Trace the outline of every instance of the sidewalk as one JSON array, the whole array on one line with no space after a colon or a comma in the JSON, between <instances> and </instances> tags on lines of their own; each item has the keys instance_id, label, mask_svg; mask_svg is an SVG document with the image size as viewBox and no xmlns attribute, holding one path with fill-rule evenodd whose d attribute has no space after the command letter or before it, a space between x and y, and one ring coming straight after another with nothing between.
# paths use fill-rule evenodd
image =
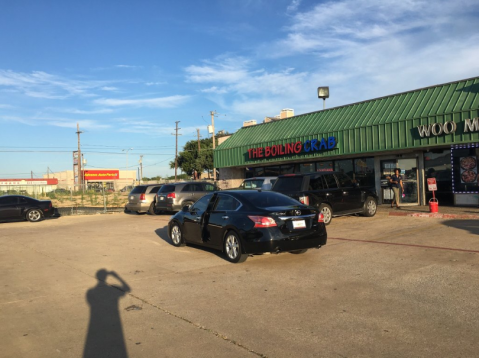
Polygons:
<instances>
[{"instance_id":1,"label":"sidewalk","mask_svg":"<svg viewBox=\"0 0 479 358\"><path fill-rule=\"evenodd\" d=\"M390 204L378 205L377 214L393 216L401 216L424 217L436 218L457 219L479 219L479 207L466 207L444 206L439 206L438 213L430 213L429 206L403 206L399 209L391 208Z\"/></svg>"}]
</instances>

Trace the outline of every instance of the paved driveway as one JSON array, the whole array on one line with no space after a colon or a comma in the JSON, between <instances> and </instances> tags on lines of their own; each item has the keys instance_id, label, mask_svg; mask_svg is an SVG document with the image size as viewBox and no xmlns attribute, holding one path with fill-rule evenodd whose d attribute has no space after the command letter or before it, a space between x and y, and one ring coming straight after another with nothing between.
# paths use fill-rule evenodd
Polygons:
<instances>
[{"instance_id":1,"label":"paved driveway","mask_svg":"<svg viewBox=\"0 0 479 358\"><path fill-rule=\"evenodd\" d=\"M2 289L0 293L0 338L1 356L10 357L115 357L358 357L476 357L479 346L477 335L479 331L479 225L477 221L385 216L336 218L328 228L329 242L324 248L301 255L282 254L251 257L243 264L230 264L215 252L193 247L175 248L170 244L165 231L168 216L112 214L61 218L33 224L28 222L0 223L0 268Z\"/></svg>"}]
</instances>

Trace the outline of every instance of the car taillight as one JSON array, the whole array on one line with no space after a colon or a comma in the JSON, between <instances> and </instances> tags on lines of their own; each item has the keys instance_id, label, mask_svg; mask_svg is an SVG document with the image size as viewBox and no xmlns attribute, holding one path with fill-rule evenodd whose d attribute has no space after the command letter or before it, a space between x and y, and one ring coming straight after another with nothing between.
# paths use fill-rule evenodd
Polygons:
<instances>
[{"instance_id":1,"label":"car taillight","mask_svg":"<svg viewBox=\"0 0 479 358\"><path fill-rule=\"evenodd\" d=\"M169 193L168 195L167 193L167 198L170 198L175 199L176 197L175 193Z\"/></svg>"},{"instance_id":2,"label":"car taillight","mask_svg":"<svg viewBox=\"0 0 479 358\"><path fill-rule=\"evenodd\" d=\"M144 193L142 194L140 194L140 200L142 201L146 200L146 197Z\"/></svg>"},{"instance_id":3,"label":"car taillight","mask_svg":"<svg viewBox=\"0 0 479 358\"><path fill-rule=\"evenodd\" d=\"M305 205L309 205L309 197L307 196L301 196L299 199L300 202Z\"/></svg>"},{"instance_id":4,"label":"car taillight","mask_svg":"<svg viewBox=\"0 0 479 358\"><path fill-rule=\"evenodd\" d=\"M248 214L248 218L252 220L255 224L254 227L257 228L273 227L277 226L277 225L274 219L270 217L260 216L249 216Z\"/></svg>"},{"instance_id":5,"label":"car taillight","mask_svg":"<svg viewBox=\"0 0 479 358\"><path fill-rule=\"evenodd\" d=\"M324 217L323 213L319 213L318 216L318 222L323 223L324 223Z\"/></svg>"}]
</instances>

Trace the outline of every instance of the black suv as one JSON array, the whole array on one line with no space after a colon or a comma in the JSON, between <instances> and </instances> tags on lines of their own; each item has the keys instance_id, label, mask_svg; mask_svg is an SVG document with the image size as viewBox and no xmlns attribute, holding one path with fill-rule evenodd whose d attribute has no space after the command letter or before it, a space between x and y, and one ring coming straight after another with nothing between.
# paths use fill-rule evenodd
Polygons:
<instances>
[{"instance_id":1,"label":"black suv","mask_svg":"<svg viewBox=\"0 0 479 358\"><path fill-rule=\"evenodd\" d=\"M374 189L370 187L361 187L345 174L340 172L321 172L319 173L297 174L290 174L279 176L272 189L274 191L282 193L294 198L304 204L318 208L323 213L325 224L329 224L333 216L337 216L351 214L362 214L370 217L376 214L378 199Z\"/></svg>"}]
</instances>

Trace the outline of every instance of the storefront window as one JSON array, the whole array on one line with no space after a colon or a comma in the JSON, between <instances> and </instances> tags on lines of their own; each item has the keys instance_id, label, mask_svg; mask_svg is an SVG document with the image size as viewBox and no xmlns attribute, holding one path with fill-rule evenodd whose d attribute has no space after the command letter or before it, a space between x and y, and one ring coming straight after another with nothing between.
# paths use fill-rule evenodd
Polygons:
<instances>
[{"instance_id":1,"label":"storefront window","mask_svg":"<svg viewBox=\"0 0 479 358\"><path fill-rule=\"evenodd\" d=\"M354 171L353 170L353 160L349 159L347 160L339 160L335 161L335 167L334 165L335 171L336 171L344 173L353 178Z\"/></svg>"},{"instance_id":2,"label":"storefront window","mask_svg":"<svg viewBox=\"0 0 479 358\"><path fill-rule=\"evenodd\" d=\"M263 176L265 176L265 172L264 167L257 167L255 168L254 169L254 177Z\"/></svg>"},{"instance_id":3,"label":"storefront window","mask_svg":"<svg viewBox=\"0 0 479 358\"><path fill-rule=\"evenodd\" d=\"M351 178L356 180L360 186L375 186L375 179L374 162L374 158L361 158L354 160L354 176L355 177Z\"/></svg>"},{"instance_id":4,"label":"storefront window","mask_svg":"<svg viewBox=\"0 0 479 358\"><path fill-rule=\"evenodd\" d=\"M315 164L313 163L301 163L303 164L299 164L299 172L302 173L310 173L315 172Z\"/></svg>"},{"instance_id":5,"label":"storefront window","mask_svg":"<svg viewBox=\"0 0 479 358\"><path fill-rule=\"evenodd\" d=\"M426 186L426 202L433 196L431 191L427 190L427 178L436 178L437 191L435 193L435 197L443 204L453 204L452 182L451 163L451 153L450 149L446 149L442 150L437 150L424 153L425 180Z\"/></svg>"},{"instance_id":6,"label":"storefront window","mask_svg":"<svg viewBox=\"0 0 479 358\"><path fill-rule=\"evenodd\" d=\"M265 172L264 176L276 176L280 175L280 167L278 166L273 166L269 167L265 167Z\"/></svg>"},{"instance_id":7,"label":"storefront window","mask_svg":"<svg viewBox=\"0 0 479 358\"><path fill-rule=\"evenodd\" d=\"M479 144L478 147L474 146L458 146L452 149L452 190L456 193L475 193L479 192L478 177Z\"/></svg>"},{"instance_id":8,"label":"storefront window","mask_svg":"<svg viewBox=\"0 0 479 358\"><path fill-rule=\"evenodd\" d=\"M280 172L282 174L289 174L294 173L294 164L288 164L286 165L281 165Z\"/></svg>"},{"instance_id":9,"label":"storefront window","mask_svg":"<svg viewBox=\"0 0 479 358\"><path fill-rule=\"evenodd\" d=\"M317 172L334 171L333 166L333 162L331 161L323 161L321 162L317 162L316 165L316 170Z\"/></svg>"},{"instance_id":10,"label":"storefront window","mask_svg":"<svg viewBox=\"0 0 479 358\"><path fill-rule=\"evenodd\" d=\"M250 178L254 177L254 169L252 168L246 168L245 171L245 178Z\"/></svg>"}]
</instances>

